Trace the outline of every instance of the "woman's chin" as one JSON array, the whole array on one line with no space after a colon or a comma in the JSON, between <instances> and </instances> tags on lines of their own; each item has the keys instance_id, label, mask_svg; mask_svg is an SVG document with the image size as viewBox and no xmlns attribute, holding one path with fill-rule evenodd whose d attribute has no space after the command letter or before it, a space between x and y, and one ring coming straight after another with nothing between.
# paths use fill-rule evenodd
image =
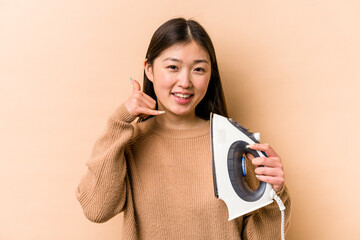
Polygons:
<instances>
[{"instance_id":1,"label":"woman's chin","mask_svg":"<svg viewBox=\"0 0 360 240\"><path fill-rule=\"evenodd\" d=\"M164 109L165 113L170 113L172 115L179 117L190 117L195 115L195 110L184 109L180 109L176 108L178 109L170 109L166 110L165 108L165 111Z\"/></svg>"}]
</instances>

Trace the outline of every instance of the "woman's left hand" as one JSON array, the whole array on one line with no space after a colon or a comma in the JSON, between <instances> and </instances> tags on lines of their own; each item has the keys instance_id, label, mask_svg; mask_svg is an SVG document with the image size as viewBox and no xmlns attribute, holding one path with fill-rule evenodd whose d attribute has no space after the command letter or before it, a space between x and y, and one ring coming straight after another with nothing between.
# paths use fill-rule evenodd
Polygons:
<instances>
[{"instance_id":1,"label":"woman's left hand","mask_svg":"<svg viewBox=\"0 0 360 240\"><path fill-rule=\"evenodd\" d=\"M285 175L282 164L280 156L267 144L252 144L247 147L254 150L262 151L266 153L267 157L258 157L254 158L252 155L248 154L247 156L252 162L255 167L255 172L259 180L267 183L272 184L273 188L278 193L282 188L284 184L285 180Z\"/></svg>"}]
</instances>

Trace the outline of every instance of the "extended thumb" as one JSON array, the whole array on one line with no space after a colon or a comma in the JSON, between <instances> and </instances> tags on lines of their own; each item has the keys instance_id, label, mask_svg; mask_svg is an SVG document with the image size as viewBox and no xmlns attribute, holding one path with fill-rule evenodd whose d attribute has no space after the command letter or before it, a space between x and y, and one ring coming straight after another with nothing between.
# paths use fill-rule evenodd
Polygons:
<instances>
[{"instance_id":1,"label":"extended thumb","mask_svg":"<svg viewBox=\"0 0 360 240\"><path fill-rule=\"evenodd\" d=\"M133 86L133 90L134 92L137 91L141 91L141 87L138 81L134 79L130 78L131 82Z\"/></svg>"}]
</instances>

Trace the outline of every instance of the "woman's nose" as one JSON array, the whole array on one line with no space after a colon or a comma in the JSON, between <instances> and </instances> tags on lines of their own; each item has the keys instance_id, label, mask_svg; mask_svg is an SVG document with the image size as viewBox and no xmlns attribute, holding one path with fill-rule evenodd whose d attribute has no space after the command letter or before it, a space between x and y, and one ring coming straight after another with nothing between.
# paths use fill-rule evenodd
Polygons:
<instances>
[{"instance_id":1,"label":"woman's nose","mask_svg":"<svg viewBox=\"0 0 360 240\"><path fill-rule=\"evenodd\" d=\"M180 75L178 79L178 85L183 88L190 88L192 86L191 77L189 73L184 73Z\"/></svg>"}]
</instances>

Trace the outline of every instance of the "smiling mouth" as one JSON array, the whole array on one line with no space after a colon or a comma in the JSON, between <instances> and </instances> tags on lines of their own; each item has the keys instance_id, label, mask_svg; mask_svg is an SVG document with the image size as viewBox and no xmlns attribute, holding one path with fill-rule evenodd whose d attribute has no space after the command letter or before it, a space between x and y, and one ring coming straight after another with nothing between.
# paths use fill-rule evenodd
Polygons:
<instances>
[{"instance_id":1,"label":"smiling mouth","mask_svg":"<svg viewBox=\"0 0 360 240\"><path fill-rule=\"evenodd\" d=\"M193 96L193 94L185 94L177 93L173 93L171 94L181 99L187 99Z\"/></svg>"}]
</instances>

